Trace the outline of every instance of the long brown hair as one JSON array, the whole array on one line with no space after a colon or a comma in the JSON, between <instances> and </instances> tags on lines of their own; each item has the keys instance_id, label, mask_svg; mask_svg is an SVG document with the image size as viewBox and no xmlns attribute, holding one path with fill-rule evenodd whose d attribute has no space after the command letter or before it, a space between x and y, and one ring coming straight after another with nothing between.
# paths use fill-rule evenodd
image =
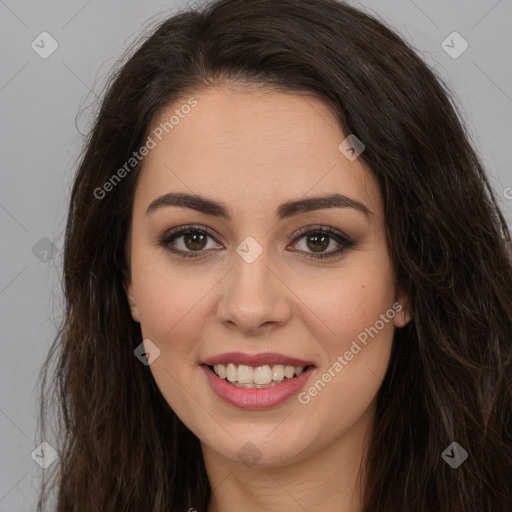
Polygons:
<instances>
[{"instance_id":1,"label":"long brown hair","mask_svg":"<svg viewBox=\"0 0 512 512\"><path fill-rule=\"evenodd\" d=\"M512 261L510 233L449 89L409 44L379 20L344 3L328 0L219 0L177 14L162 22L110 78L99 112L85 144L71 192L64 251L63 278L65 317L44 366L40 412L45 433L46 415L55 413L59 423L59 463L50 488L57 487L57 512L206 511L211 491L197 437L181 422L163 398L148 369L132 353L142 340L140 326L132 320L122 281L129 271L125 249L135 185L143 160L131 170L102 198L95 194L144 143L149 125L168 104L222 82L261 84L278 90L315 93L329 105L344 134L355 134L366 146L361 157L376 174L384 200L388 246L398 285L410 299L412 319L404 328L396 330L390 364L378 395L376 424L365 466L364 512L510 512L512 508L512 299ZM455 470L440 456L453 441L468 452L468 458ZM43 484L37 510L42 510L48 485ZM53 357L57 365L49 381L47 375ZM52 395L58 409L49 409Z\"/></svg>"}]
</instances>

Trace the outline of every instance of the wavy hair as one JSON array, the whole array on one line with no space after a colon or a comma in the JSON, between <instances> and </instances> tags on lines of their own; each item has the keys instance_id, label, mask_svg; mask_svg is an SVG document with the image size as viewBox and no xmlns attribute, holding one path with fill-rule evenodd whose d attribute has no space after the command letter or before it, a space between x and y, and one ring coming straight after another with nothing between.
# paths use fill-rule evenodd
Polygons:
<instances>
[{"instance_id":1,"label":"wavy hair","mask_svg":"<svg viewBox=\"0 0 512 512\"><path fill-rule=\"evenodd\" d=\"M58 420L59 463L50 483L43 482L37 509L42 511L48 490L57 488L57 512L119 512L207 510L211 492L199 441L168 406L148 369L132 353L142 340L140 325L132 320L122 282L129 273L126 249L134 190L143 160L102 200L95 193L143 144L152 120L171 103L224 83L261 85L279 91L315 94L329 106L344 134L354 134L367 146L362 156L377 178L384 201L388 247L397 283L410 299L411 322L395 331L390 365L378 394L376 422L364 468L364 511L511 512L510 483L512 479L512 261L510 232L451 91L413 48L382 21L347 4L331 0L220 0L189 8L166 19L127 56L110 76L98 111L84 145L70 196L63 260L64 317L43 368L40 414L44 430L50 411ZM455 440L469 453L467 460L454 470L441 458L442 452Z\"/></svg>"}]
</instances>

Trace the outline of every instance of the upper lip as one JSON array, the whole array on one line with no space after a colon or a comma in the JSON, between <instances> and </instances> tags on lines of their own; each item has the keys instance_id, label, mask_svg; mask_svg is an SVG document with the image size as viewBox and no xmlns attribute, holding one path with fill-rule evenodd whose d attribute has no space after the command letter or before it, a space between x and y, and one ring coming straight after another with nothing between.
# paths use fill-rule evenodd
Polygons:
<instances>
[{"instance_id":1,"label":"upper lip","mask_svg":"<svg viewBox=\"0 0 512 512\"><path fill-rule=\"evenodd\" d=\"M313 363L308 361L303 360L282 354L270 352L266 352L257 354L249 354L241 352L230 352L217 355L209 358L203 361L203 364L208 365L227 364L231 363L241 365L245 365L255 367L267 365L282 364L297 367L305 367L309 365L313 365Z\"/></svg>"}]
</instances>

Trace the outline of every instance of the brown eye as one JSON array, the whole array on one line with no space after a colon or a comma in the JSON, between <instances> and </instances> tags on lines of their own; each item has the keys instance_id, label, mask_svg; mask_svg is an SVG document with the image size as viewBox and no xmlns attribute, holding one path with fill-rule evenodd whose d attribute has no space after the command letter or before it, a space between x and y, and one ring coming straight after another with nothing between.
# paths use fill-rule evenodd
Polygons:
<instances>
[{"instance_id":1,"label":"brown eye","mask_svg":"<svg viewBox=\"0 0 512 512\"><path fill-rule=\"evenodd\" d=\"M341 257L342 253L347 249L354 246L355 242L351 240L348 236L329 227L322 227L320 228L311 228L303 230L300 232L294 243L296 244L298 240L305 238L305 246L307 250L300 250L297 252L304 252L307 258L316 259ZM335 250L325 251L331 244L332 239L341 247Z\"/></svg>"},{"instance_id":2,"label":"brown eye","mask_svg":"<svg viewBox=\"0 0 512 512\"><path fill-rule=\"evenodd\" d=\"M185 246L189 249L194 251L204 249L207 239L207 235L200 233L191 232L182 235Z\"/></svg>"},{"instance_id":3,"label":"brown eye","mask_svg":"<svg viewBox=\"0 0 512 512\"><path fill-rule=\"evenodd\" d=\"M317 235L311 235L307 236L307 246L315 252L320 252L326 249L329 246L330 238L331 237L321 234Z\"/></svg>"},{"instance_id":4,"label":"brown eye","mask_svg":"<svg viewBox=\"0 0 512 512\"><path fill-rule=\"evenodd\" d=\"M182 226L166 233L160 240L158 244L172 252L187 257L193 257L200 256L202 252L207 252L208 239L216 240L212 233L207 229L202 227L186 226Z\"/></svg>"}]
</instances>

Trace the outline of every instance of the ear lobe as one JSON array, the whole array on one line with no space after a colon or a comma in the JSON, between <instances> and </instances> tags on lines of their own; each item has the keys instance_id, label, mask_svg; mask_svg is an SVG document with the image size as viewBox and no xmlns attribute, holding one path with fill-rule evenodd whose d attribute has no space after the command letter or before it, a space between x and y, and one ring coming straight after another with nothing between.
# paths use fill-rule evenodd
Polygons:
<instances>
[{"instance_id":1,"label":"ear lobe","mask_svg":"<svg viewBox=\"0 0 512 512\"><path fill-rule=\"evenodd\" d=\"M404 327L411 319L409 299L402 294L399 294L395 302L396 306L395 309L396 315L395 313L394 323L395 327L400 328Z\"/></svg>"},{"instance_id":2,"label":"ear lobe","mask_svg":"<svg viewBox=\"0 0 512 512\"><path fill-rule=\"evenodd\" d=\"M133 290L133 284L127 281L123 281L123 286L125 290L130 309L133 320L140 323L140 319L139 312L137 304Z\"/></svg>"}]
</instances>

